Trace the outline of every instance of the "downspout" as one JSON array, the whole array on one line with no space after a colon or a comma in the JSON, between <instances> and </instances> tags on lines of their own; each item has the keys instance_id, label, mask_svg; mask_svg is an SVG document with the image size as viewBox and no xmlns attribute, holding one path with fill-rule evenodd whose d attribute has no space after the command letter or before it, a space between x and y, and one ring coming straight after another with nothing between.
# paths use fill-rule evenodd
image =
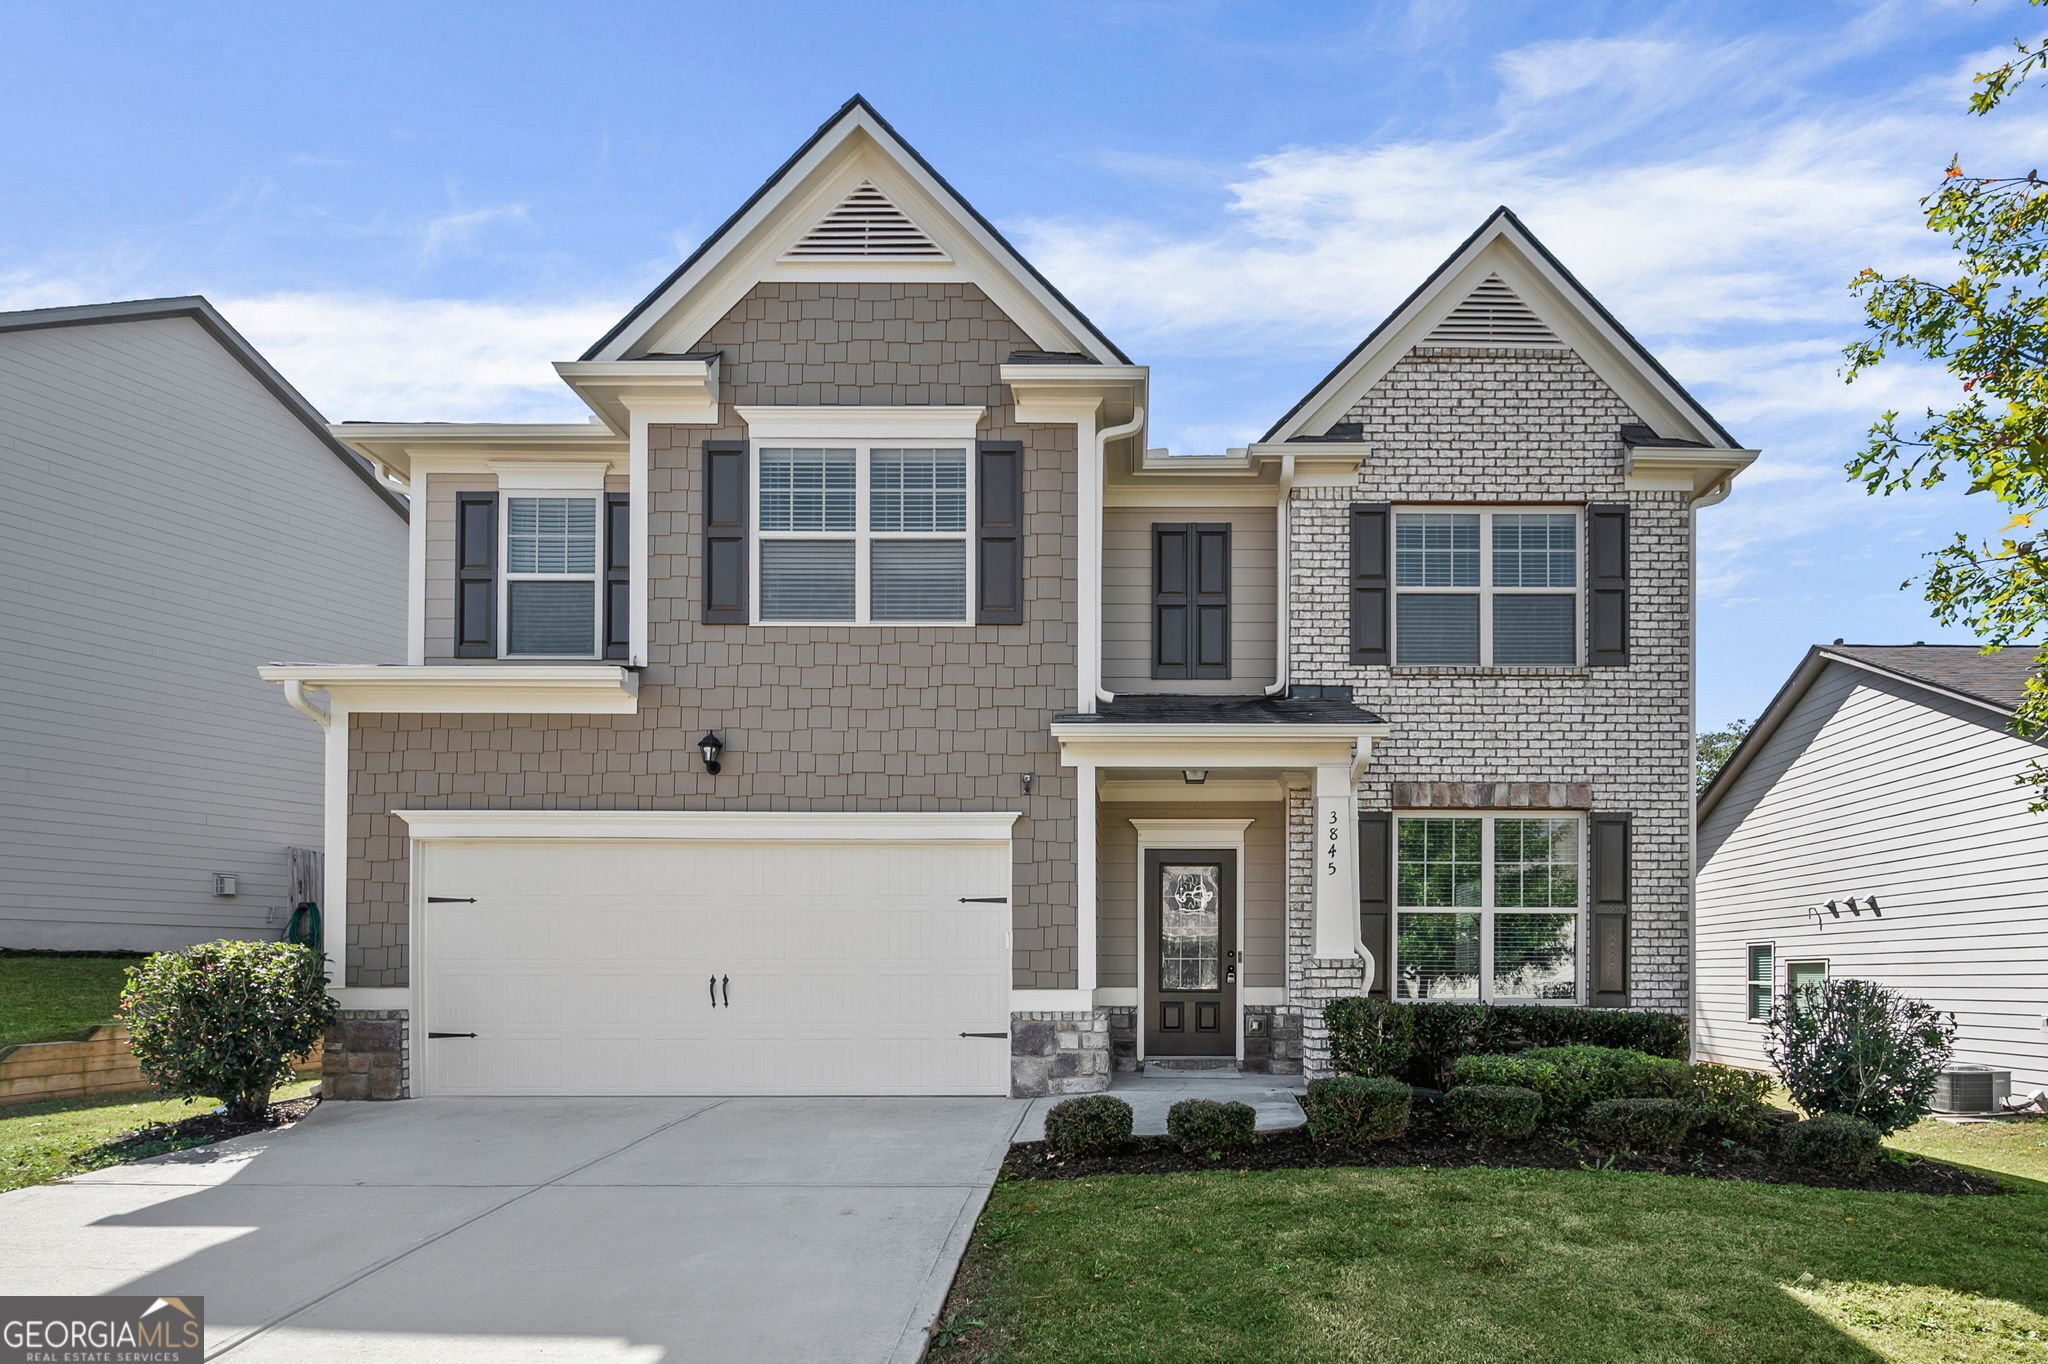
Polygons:
<instances>
[{"instance_id":1,"label":"downspout","mask_svg":"<svg viewBox=\"0 0 2048 1364\"><path fill-rule=\"evenodd\" d=\"M1377 964L1363 937L1361 915L1353 915L1354 939L1353 949L1361 964L1362 977L1360 987L1360 995L1369 995ZM1350 778L1355 797L1360 779L1368 763L1374 740L1360 736L1355 739Z\"/></svg>"},{"instance_id":2,"label":"downspout","mask_svg":"<svg viewBox=\"0 0 2048 1364\"><path fill-rule=\"evenodd\" d=\"M1290 638L1291 630L1291 564L1290 519L1291 488L1296 475L1295 456L1289 454L1282 457L1279 476L1279 490L1276 508L1276 681L1264 690L1266 696L1285 696L1290 684L1291 658Z\"/></svg>"},{"instance_id":3,"label":"downspout","mask_svg":"<svg viewBox=\"0 0 2048 1364\"><path fill-rule=\"evenodd\" d=\"M1734 475L1730 473L1706 492L1695 497L1689 505L1694 509L1716 505L1725 500L1732 491L1732 480Z\"/></svg>"},{"instance_id":4,"label":"downspout","mask_svg":"<svg viewBox=\"0 0 2048 1364\"><path fill-rule=\"evenodd\" d=\"M1095 438L1093 485L1089 490L1092 504L1086 509L1091 534L1087 538L1094 553L1083 555L1089 562L1092 581L1086 585L1096 603L1089 626L1093 633L1093 644L1088 652L1092 676L1084 679L1084 696L1090 689L1096 702L1106 703L1114 700L1114 694L1103 689L1101 684L1102 580L1103 489L1106 479L1108 442L1136 433L1143 427L1146 415L1144 405L1136 404L1132 418L1127 423L1097 431Z\"/></svg>"},{"instance_id":5,"label":"downspout","mask_svg":"<svg viewBox=\"0 0 2048 1364\"><path fill-rule=\"evenodd\" d=\"M308 698L302 681L295 679L283 682L284 698L295 709L311 718L325 730L331 725L331 715L328 709L319 707Z\"/></svg>"}]
</instances>

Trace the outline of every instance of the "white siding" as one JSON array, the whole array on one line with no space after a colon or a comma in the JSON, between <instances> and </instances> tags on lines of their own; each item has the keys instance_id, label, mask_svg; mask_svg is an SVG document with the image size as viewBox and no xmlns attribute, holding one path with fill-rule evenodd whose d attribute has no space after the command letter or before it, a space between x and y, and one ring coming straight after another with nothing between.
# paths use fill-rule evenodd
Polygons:
<instances>
[{"instance_id":1,"label":"white siding","mask_svg":"<svg viewBox=\"0 0 2048 1364\"><path fill-rule=\"evenodd\" d=\"M275 936L286 914L286 846L321 846L321 732L254 672L269 660L403 662L405 523L195 321L169 318L0 333L0 446L8 493L0 502L0 639L0 946L163 949L224 935ZM241 892L230 900L211 895L213 872L237 873Z\"/></svg>"},{"instance_id":2,"label":"white siding","mask_svg":"<svg viewBox=\"0 0 2048 1364\"><path fill-rule=\"evenodd\" d=\"M2048 818L2027 814L2028 795L2013 778L2041 749L2010 736L1994 713L1832 662L1721 799L1701 828L1697 906L1697 1037L1700 1058L1764 1068L1764 1025L1746 1020L1746 946L1773 943L1780 994L1789 962L1826 961L1831 975L1878 980L1956 1015L1958 1060L2012 1068L2018 1087L2048 1088ZM1883 916L1814 917L1809 907L1876 894Z\"/></svg>"},{"instance_id":3,"label":"white siding","mask_svg":"<svg viewBox=\"0 0 2048 1364\"><path fill-rule=\"evenodd\" d=\"M1194 509L1108 508L1104 528L1103 649L1104 687L1111 692L1242 695L1259 693L1274 681L1276 620L1275 513L1272 508ZM1152 548L1151 529L1154 523L1228 523L1231 528L1231 678L1222 680L1156 680L1151 677Z\"/></svg>"}]
</instances>

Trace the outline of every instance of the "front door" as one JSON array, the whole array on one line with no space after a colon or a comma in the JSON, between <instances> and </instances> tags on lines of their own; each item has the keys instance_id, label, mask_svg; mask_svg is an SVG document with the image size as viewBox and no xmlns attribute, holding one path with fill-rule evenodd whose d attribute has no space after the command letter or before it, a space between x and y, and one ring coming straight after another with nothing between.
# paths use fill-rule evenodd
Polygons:
<instances>
[{"instance_id":1,"label":"front door","mask_svg":"<svg viewBox=\"0 0 2048 1364\"><path fill-rule=\"evenodd\" d=\"M1235 1019L1238 970L1236 881L1237 853L1225 850L1149 850L1145 856L1146 1055L1157 1057L1233 1057L1236 1053Z\"/></svg>"}]
</instances>

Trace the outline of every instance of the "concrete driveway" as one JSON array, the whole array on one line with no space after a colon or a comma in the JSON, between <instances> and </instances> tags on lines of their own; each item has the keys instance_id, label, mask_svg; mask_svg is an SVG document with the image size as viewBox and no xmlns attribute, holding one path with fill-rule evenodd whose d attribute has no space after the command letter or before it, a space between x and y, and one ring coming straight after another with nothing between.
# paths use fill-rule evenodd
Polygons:
<instances>
[{"instance_id":1,"label":"concrete driveway","mask_svg":"<svg viewBox=\"0 0 2048 1364\"><path fill-rule=\"evenodd\" d=\"M871 1361L916 1359L1025 1104L998 1099L440 1099L322 1106L296 1127L0 1196L0 1294L203 1295L210 1358L258 1364L274 1361L465 1364L469 1361Z\"/></svg>"}]
</instances>

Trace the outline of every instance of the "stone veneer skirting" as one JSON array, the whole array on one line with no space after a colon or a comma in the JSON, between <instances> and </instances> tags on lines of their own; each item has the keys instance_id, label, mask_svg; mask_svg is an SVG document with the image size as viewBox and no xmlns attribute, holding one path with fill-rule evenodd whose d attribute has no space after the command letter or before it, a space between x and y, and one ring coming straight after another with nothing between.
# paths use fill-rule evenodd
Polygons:
<instances>
[{"instance_id":1,"label":"stone veneer skirting","mask_svg":"<svg viewBox=\"0 0 2048 1364\"><path fill-rule=\"evenodd\" d=\"M1011 1097L1018 1098L1091 1093L1108 1088L1112 1068L1110 1021L1098 1010L1063 1012L1020 1012L1012 1014L1011 1039Z\"/></svg>"},{"instance_id":2,"label":"stone veneer skirting","mask_svg":"<svg viewBox=\"0 0 2048 1364\"><path fill-rule=\"evenodd\" d=\"M408 1014L404 1009L382 1010L343 1010L326 1035L320 1090L323 1100L395 1100L409 1097Z\"/></svg>"}]
</instances>

